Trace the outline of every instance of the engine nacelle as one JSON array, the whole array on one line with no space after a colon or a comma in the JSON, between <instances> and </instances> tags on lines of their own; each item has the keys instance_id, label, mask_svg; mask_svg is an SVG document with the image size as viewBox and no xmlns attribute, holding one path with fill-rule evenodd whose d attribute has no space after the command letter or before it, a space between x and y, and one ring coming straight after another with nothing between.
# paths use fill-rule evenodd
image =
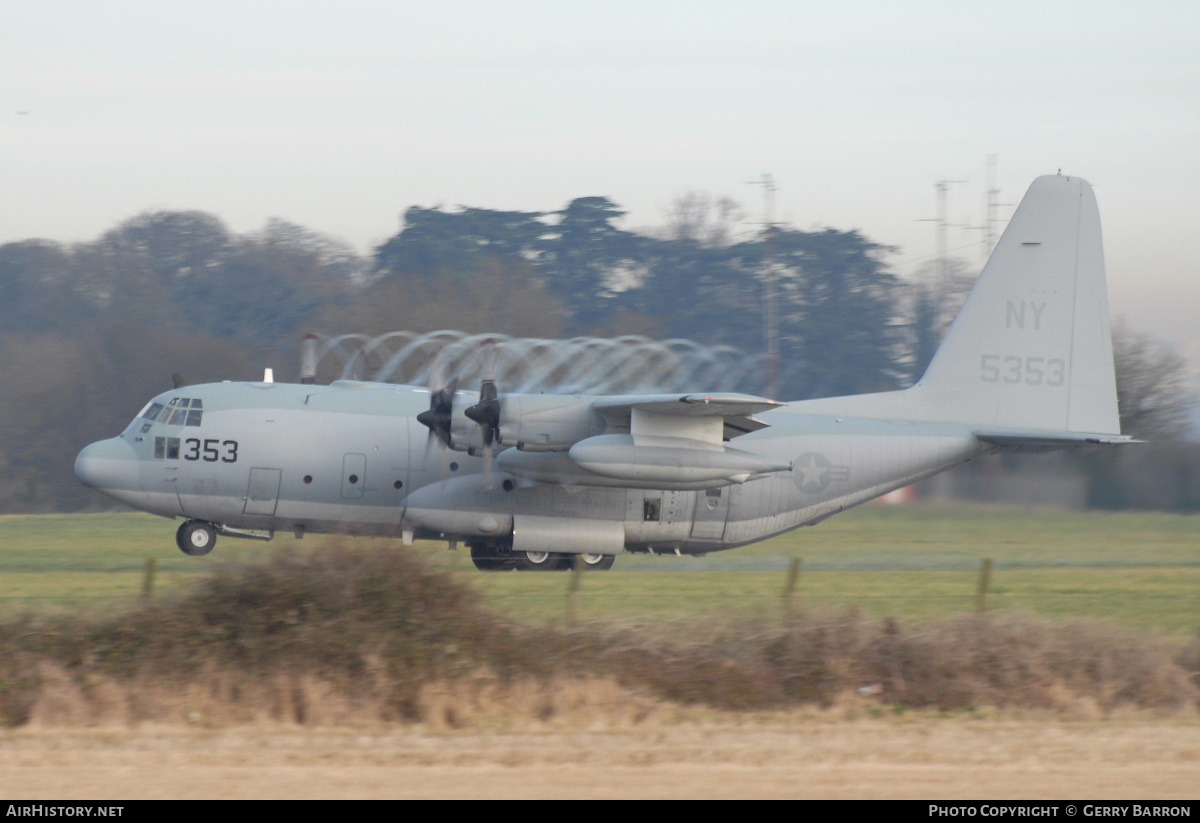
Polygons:
<instances>
[{"instance_id":1,"label":"engine nacelle","mask_svg":"<svg viewBox=\"0 0 1200 823\"><path fill-rule=\"evenodd\" d=\"M590 397L555 395L502 395L499 434L501 444L529 451L566 451L576 442L605 432L605 420L591 407L594 399Z\"/></svg>"},{"instance_id":2,"label":"engine nacelle","mask_svg":"<svg viewBox=\"0 0 1200 823\"><path fill-rule=\"evenodd\" d=\"M467 451L474 453L483 447L483 434L479 425L465 415L465 410L475 403L477 398L471 395L455 397L451 421L449 447L457 451Z\"/></svg>"},{"instance_id":3,"label":"engine nacelle","mask_svg":"<svg viewBox=\"0 0 1200 823\"><path fill-rule=\"evenodd\" d=\"M570 461L587 471L616 480L641 485L668 484L741 483L752 477L791 469L790 464L766 459L744 451L680 438L656 437L646 439L649 443L639 442L631 435L610 434L589 438L577 443L569 449Z\"/></svg>"},{"instance_id":4,"label":"engine nacelle","mask_svg":"<svg viewBox=\"0 0 1200 823\"><path fill-rule=\"evenodd\" d=\"M692 482L644 481L613 478L587 471L572 461L566 452L533 452L507 448L498 455L496 463L500 469L517 477L538 482L558 485L625 489L634 488L682 491L711 489L729 485L734 481L722 479Z\"/></svg>"}]
</instances>

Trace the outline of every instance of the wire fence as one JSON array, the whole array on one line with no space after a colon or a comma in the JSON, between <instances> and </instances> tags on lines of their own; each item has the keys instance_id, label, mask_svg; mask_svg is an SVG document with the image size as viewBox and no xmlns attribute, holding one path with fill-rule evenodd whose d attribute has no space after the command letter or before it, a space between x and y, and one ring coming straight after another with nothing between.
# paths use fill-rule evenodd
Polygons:
<instances>
[{"instance_id":1,"label":"wire fence","mask_svg":"<svg viewBox=\"0 0 1200 823\"><path fill-rule=\"evenodd\" d=\"M553 573L540 572L484 573L461 565L449 567L499 613L519 620L566 624L587 620L694 621L698 625L739 618L773 621L806 611L853 610L870 619L894 617L914 622L973 612L1020 611L1067 619L1100 619L1186 638L1200 632L1200 564L1117 566L1100 563L997 563L983 557L970 567L961 560L936 567L913 568L901 563L853 564L761 557L704 566L682 563L661 567L632 563L624 570ZM47 572L0 570L0 615L24 612L103 611L182 594L207 576L206 570L184 570L170 562L164 571L154 556L138 567L127 562L99 572L95 567L57 568L49 576L80 576L69 589L47 583Z\"/></svg>"}]
</instances>

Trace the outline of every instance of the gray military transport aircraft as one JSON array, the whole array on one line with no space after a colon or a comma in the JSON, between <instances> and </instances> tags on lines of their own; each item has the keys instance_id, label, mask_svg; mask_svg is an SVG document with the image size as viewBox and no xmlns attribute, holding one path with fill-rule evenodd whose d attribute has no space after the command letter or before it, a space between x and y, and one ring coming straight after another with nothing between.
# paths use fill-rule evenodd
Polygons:
<instances>
[{"instance_id":1,"label":"gray military transport aircraft","mask_svg":"<svg viewBox=\"0 0 1200 823\"><path fill-rule=\"evenodd\" d=\"M430 388L346 380L330 383L229 382L181 387L153 398L121 435L88 445L76 458L75 473L83 483L135 508L184 521L177 531L177 546L189 556L211 552L217 535L269 539L275 532L376 534L466 543L479 570L559 570L579 559L585 568L608 569L624 551L695 555L738 547L825 519L877 496L993 452L1034 451L1131 442L1120 434L1099 217L1091 186L1082 179L1059 175L1039 177L1029 189L922 379L906 390L789 403L740 394L689 394L616 396L504 394L486 377L479 392L458 391L456 379Z\"/></svg>"}]
</instances>

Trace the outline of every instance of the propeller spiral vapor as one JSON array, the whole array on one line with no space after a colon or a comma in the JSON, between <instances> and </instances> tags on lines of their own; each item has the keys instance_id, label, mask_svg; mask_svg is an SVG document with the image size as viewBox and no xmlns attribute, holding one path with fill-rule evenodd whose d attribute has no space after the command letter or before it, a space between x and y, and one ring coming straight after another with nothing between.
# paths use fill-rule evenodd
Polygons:
<instances>
[{"instance_id":1,"label":"propeller spiral vapor","mask_svg":"<svg viewBox=\"0 0 1200 823\"><path fill-rule=\"evenodd\" d=\"M484 485L490 489L503 412L504 392L516 394L609 394L683 391L700 384L725 393L756 390L762 355L749 355L729 346L711 347L680 339L656 341L634 335L612 339L581 337L561 341L442 330L428 333L395 332L371 338L356 334L319 338L311 373L315 375L324 360L340 368L340 378L429 386L430 406L416 417L428 430L426 455L436 442L442 454L443 478L448 466L447 450L462 450L482 455ZM455 402L461 383L479 381L478 400L455 412ZM371 376L363 375L368 362L384 364ZM308 347L312 344L305 338L304 373L309 373Z\"/></svg>"},{"instance_id":2,"label":"propeller spiral vapor","mask_svg":"<svg viewBox=\"0 0 1200 823\"><path fill-rule=\"evenodd\" d=\"M425 385L435 390L442 385L442 374L452 374L469 383L491 379L509 393L596 394L682 392L701 384L712 391L756 393L760 390L763 354L750 354L729 346L707 346L683 339L657 341L635 335L612 339L584 337L562 340L510 337L493 333L472 335L461 331L443 330L421 334L399 331L373 337L357 334L329 337L318 335L314 372L349 377L357 352L362 352L364 362L383 364L372 373L364 373L360 379L401 384Z\"/></svg>"}]
</instances>

